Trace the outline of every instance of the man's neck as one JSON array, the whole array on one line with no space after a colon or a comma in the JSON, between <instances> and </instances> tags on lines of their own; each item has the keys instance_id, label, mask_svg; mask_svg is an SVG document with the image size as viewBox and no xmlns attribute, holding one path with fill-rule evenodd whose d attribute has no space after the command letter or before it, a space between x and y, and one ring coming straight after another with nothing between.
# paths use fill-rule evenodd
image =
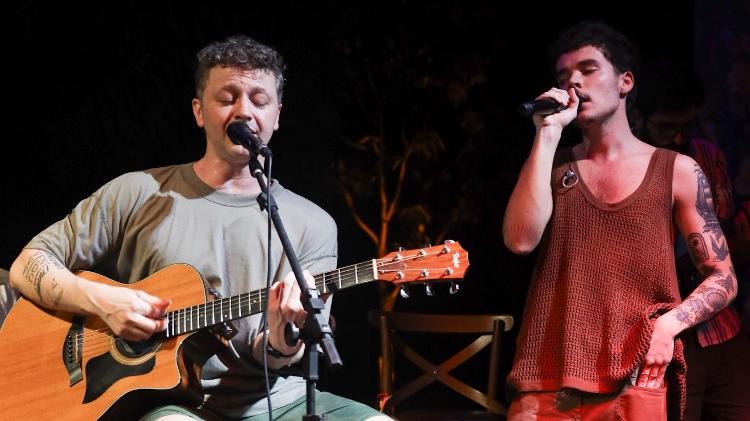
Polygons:
<instances>
[{"instance_id":1,"label":"man's neck","mask_svg":"<svg viewBox=\"0 0 750 421\"><path fill-rule=\"evenodd\" d=\"M205 156L200 160L195 162L193 166L196 175L205 183L215 189L223 192L240 195L255 195L260 194L261 190L257 180L251 173L247 165L233 165L225 161L217 159L212 159Z\"/></svg>"},{"instance_id":2,"label":"man's neck","mask_svg":"<svg viewBox=\"0 0 750 421\"><path fill-rule=\"evenodd\" d=\"M645 144L634 136L628 124L627 119L623 116L612 116L614 117L601 124L592 125L582 130L583 142L577 146L574 151L578 160L583 158L595 160L608 161L615 160L624 155L641 152Z\"/></svg>"}]
</instances>

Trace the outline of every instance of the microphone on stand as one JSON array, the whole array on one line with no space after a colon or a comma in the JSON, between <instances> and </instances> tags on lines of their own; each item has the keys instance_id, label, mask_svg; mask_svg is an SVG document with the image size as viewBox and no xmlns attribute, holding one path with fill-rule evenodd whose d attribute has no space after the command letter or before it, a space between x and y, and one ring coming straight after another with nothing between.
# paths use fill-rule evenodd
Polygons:
<instances>
[{"instance_id":1,"label":"microphone on stand","mask_svg":"<svg viewBox=\"0 0 750 421\"><path fill-rule=\"evenodd\" d=\"M241 145L254 154L266 157L270 157L272 154L271 150L257 137L252 132L246 122L241 120L237 120L227 125L227 135L234 144Z\"/></svg>"}]
</instances>

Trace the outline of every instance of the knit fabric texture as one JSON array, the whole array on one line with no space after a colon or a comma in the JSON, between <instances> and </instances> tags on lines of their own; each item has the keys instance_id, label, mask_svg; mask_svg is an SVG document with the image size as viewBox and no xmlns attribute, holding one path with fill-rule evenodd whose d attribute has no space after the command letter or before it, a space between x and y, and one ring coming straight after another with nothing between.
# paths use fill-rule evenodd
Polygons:
<instances>
[{"instance_id":1,"label":"knit fabric texture","mask_svg":"<svg viewBox=\"0 0 750 421\"><path fill-rule=\"evenodd\" d=\"M680 303L674 256L674 231L672 217L672 179L674 163L677 153L658 148L653 154L642 182L632 194L618 203L610 204L598 200L586 186L570 150L559 151L551 178L554 204L553 212L542 240L541 248L531 282L518 339L516 357L507 382L516 391L555 391L570 388L593 393L613 393L619 391L640 366L648 349L654 322L657 317ZM685 388L682 343L675 346L675 355L668 371L669 393L683 407Z\"/></svg>"}]
</instances>

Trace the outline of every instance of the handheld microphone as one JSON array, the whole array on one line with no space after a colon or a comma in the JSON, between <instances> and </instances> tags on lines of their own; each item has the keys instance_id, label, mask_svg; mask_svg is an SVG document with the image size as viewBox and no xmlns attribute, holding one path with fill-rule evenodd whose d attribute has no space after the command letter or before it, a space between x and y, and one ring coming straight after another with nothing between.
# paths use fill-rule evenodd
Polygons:
<instances>
[{"instance_id":1,"label":"handheld microphone","mask_svg":"<svg viewBox=\"0 0 750 421\"><path fill-rule=\"evenodd\" d=\"M545 99L538 99L522 103L518 109L518 113L522 116L526 117L531 116L536 113L553 114L565 108L559 103L552 99L547 98Z\"/></svg>"},{"instance_id":2,"label":"handheld microphone","mask_svg":"<svg viewBox=\"0 0 750 421\"><path fill-rule=\"evenodd\" d=\"M271 150L259 139L253 134L245 121L238 120L231 123L227 126L227 135L234 144L241 145L253 154L260 155L266 157L270 157L272 154Z\"/></svg>"}]
</instances>

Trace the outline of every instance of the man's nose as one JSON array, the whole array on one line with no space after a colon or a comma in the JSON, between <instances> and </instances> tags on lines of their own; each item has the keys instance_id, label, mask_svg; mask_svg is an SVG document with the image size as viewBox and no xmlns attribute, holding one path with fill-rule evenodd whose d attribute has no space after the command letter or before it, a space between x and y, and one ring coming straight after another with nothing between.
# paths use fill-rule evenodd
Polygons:
<instances>
[{"instance_id":1,"label":"man's nose","mask_svg":"<svg viewBox=\"0 0 750 421\"><path fill-rule=\"evenodd\" d=\"M254 108L252 102L247 98L243 98L237 102L235 113L235 118L247 120L251 120L253 118L253 114Z\"/></svg>"},{"instance_id":2,"label":"man's nose","mask_svg":"<svg viewBox=\"0 0 750 421\"><path fill-rule=\"evenodd\" d=\"M582 74L578 71L573 71L567 81L568 87L567 85L568 88L572 87L576 88L577 87L581 87L582 78Z\"/></svg>"}]
</instances>

